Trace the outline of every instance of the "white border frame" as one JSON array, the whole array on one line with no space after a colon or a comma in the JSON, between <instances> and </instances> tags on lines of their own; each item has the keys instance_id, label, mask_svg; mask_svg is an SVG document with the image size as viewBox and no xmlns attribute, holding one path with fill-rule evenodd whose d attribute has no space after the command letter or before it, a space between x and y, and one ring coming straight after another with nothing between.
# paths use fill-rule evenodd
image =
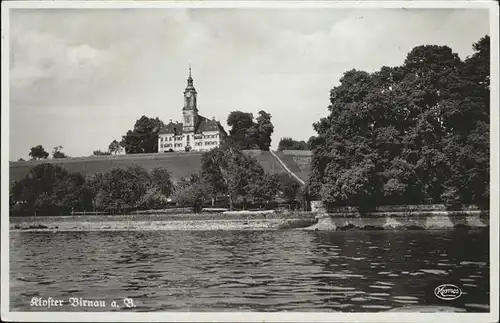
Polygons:
<instances>
[{"instance_id":1,"label":"white border frame","mask_svg":"<svg viewBox=\"0 0 500 323\"><path fill-rule=\"evenodd\" d=\"M59 322L76 322L99 321L104 322L127 321L141 322L148 321L171 321L186 322L201 321L246 322L264 321L269 322L341 322L348 321L371 322L432 322L439 321L462 322L499 322L499 286L498 282L499 256L499 203L497 198L499 194L499 98L498 94L499 84L498 62L499 58L499 8L496 1L337 1L179 1L166 1L6 1L2 2L2 47L1 56L2 60L1 119L1 142L2 146L1 163L2 177L1 186L2 202L8 200L9 184L9 56L10 50L9 35L9 9L20 8L179 8L187 7L192 8L273 8L277 7L300 8L469 8L482 8L489 9L491 50L490 86L491 90L490 115L490 281L490 313L411 313L389 312L365 313L316 313L286 312L270 313L248 312L198 313L176 312L150 313L100 312L9 312L9 230L8 203L1 203L1 319L6 321Z\"/></svg>"}]
</instances>

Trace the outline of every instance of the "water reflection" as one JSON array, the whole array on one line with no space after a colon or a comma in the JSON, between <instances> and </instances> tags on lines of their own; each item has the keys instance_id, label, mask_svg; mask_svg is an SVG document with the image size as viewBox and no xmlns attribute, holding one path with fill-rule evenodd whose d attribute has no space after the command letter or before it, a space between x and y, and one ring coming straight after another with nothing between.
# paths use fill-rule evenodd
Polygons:
<instances>
[{"instance_id":1,"label":"water reflection","mask_svg":"<svg viewBox=\"0 0 500 323\"><path fill-rule=\"evenodd\" d=\"M135 298L137 311L379 311L410 305L446 305L477 312L488 311L489 298L488 231L461 231L441 232L419 231L353 231L327 233L285 230L275 231L135 232L11 232L11 309L24 311L45 309L28 307L32 296L57 298L82 297L87 299L120 300L126 297ZM455 301L442 301L433 295L434 287L450 282L460 287L465 294ZM49 310L116 310L109 307L105 309L74 309L66 306Z\"/></svg>"}]
</instances>

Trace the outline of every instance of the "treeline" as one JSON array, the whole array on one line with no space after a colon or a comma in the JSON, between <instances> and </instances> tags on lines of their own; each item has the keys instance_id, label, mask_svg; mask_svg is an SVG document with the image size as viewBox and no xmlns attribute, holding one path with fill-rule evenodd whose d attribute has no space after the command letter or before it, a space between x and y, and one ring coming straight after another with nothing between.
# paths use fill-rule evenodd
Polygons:
<instances>
[{"instance_id":1,"label":"treeline","mask_svg":"<svg viewBox=\"0 0 500 323\"><path fill-rule=\"evenodd\" d=\"M38 145L31 148L29 154L32 160L39 160L46 159L49 157L49 153L46 151L42 145ZM54 148L52 152L52 158L55 159L63 158L67 158L70 156L68 156L63 152L62 151L63 147L64 146L60 145L55 147ZM17 161L23 161L25 160L21 158Z\"/></svg>"},{"instance_id":2,"label":"treeline","mask_svg":"<svg viewBox=\"0 0 500 323\"><path fill-rule=\"evenodd\" d=\"M49 154L42 145L38 145L31 148L29 154L28 154L31 158L31 160L41 160L46 159L50 156ZM115 154L115 155L123 150L119 142L113 140L108 147L108 151L94 150L93 153L94 156L109 155ZM54 148L52 152L52 158L55 159L66 158L70 157L63 152L62 153L63 146L59 145ZM18 161L25 161L21 157Z\"/></svg>"},{"instance_id":3,"label":"treeline","mask_svg":"<svg viewBox=\"0 0 500 323\"><path fill-rule=\"evenodd\" d=\"M318 135L312 140L313 150L312 167L307 192L313 198L321 199L327 207L349 205L367 207L378 205L443 203L448 205L473 204L488 207L489 199L489 177L490 39L487 35L473 45L474 54L462 61L448 46L420 46L413 49L407 56L403 65L394 67L383 67L378 71L371 73L354 70L346 72L340 80L340 84L331 90L330 97L329 115L313 125Z\"/></svg>"},{"instance_id":4,"label":"treeline","mask_svg":"<svg viewBox=\"0 0 500 323\"><path fill-rule=\"evenodd\" d=\"M168 197L174 192L174 185L170 174L166 169L156 168L149 172L138 166L132 166L125 168L116 168L104 173L99 173L87 178L79 173L71 173L61 166L47 163L42 163L31 168L28 174L21 180L13 183L10 195L11 214L44 214L51 215L68 214L72 212L99 211L110 213L122 214L132 210L157 208L168 203Z\"/></svg>"},{"instance_id":5,"label":"treeline","mask_svg":"<svg viewBox=\"0 0 500 323\"><path fill-rule=\"evenodd\" d=\"M184 179L174 182L170 173L165 168L158 168L148 171L138 165L125 168L116 168L104 173L99 173L87 178L78 173L71 173L59 165L44 163L34 166L22 180L13 183L10 195L10 203L11 215L49 215L70 214L74 212L104 212L112 214L124 214L136 210L159 209L175 204L185 207L192 207L195 212L199 212L204 205L208 206L218 200L231 209L237 206L244 209L250 206L268 208L280 198L294 205L300 197L300 185L293 179L286 175L270 174L266 173L254 158L247 156L232 148L226 147L213 150L202 155L202 166L199 173L194 174L188 179Z\"/></svg>"},{"instance_id":6,"label":"treeline","mask_svg":"<svg viewBox=\"0 0 500 323\"><path fill-rule=\"evenodd\" d=\"M311 137L307 142L303 140L299 141L297 141L289 137L282 137L278 145L278 151L289 150L310 150L311 148L311 143L314 138L315 137Z\"/></svg>"}]
</instances>

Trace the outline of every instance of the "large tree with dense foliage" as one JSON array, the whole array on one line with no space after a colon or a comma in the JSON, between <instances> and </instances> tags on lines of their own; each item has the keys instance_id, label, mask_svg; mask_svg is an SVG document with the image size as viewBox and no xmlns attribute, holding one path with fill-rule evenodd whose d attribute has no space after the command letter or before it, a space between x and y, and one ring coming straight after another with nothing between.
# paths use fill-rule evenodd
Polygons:
<instances>
[{"instance_id":1,"label":"large tree with dense foliage","mask_svg":"<svg viewBox=\"0 0 500 323\"><path fill-rule=\"evenodd\" d=\"M29 156L33 159L37 160L42 159L46 159L49 157L49 153L45 151L45 150L42 145L38 145L36 146L31 148L30 151Z\"/></svg>"},{"instance_id":2,"label":"large tree with dense foliage","mask_svg":"<svg viewBox=\"0 0 500 323\"><path fill-rule=\"evenodd\" d=\"M274 131L274 127L271 121L271 114L270 114L262 110L259 111L259 115L256 119L257 123L254 126L254 137L257 138L257 145L259 149L268 151L270 147L271 143L271 136Z\"/></svg>"},{"instance_id":3,"label":"large tree with dense foliage","mask_svg":"<svg viewBox=\"0 0 500 323\"><path fill-rule=\"evenodd\" d=\"M126 154L149 153L153 153L158 151L158 134L161 128L166 125L158 118L150 118L143 116L135 122L133 130L129 130L123 138L119 146L124 147ZM118 147L116 147L112 142L114 151L117 152Z\"/></svg>"},{"instance_id":4,"label":"large tree with dense foliage","mask_svg":"<svg viewBox=\"0 0 500 323\"><path fill-rule=\"evenodd\" d=\"M229 199L230 209L233 209L236 201L241 202L245 208L248 202L256 201L256 193L259 188L266 189L262 184L266 175L260 164L252 157L244 154L230 145L223 145L225 146L213 149L202 156L202 161L200 173L202 179L213 199L218 195L227 195Z\"/></svg>"},{"instance_id":5,"label":"large tree with dense foliage","mask_svg":"<svg viewBox=\"0 0 500 323\"><path fill-rule=\"evenodd\" d=\"M218 196L222 195L226 195L228 191L227 183L223 176L222 170L221 163L224 157L224 148L216 148L204 153L201 157L201 170L200 172L202 181L206 184L208 191L212 198L212 201L214 204Z\"/></svg>"},{"instance_id":6,"label":"large tree with dense foliage","mask_svg":"<svg viewBox=\"0 0 500 323\"><path fill-rule=\"evenodd\" d=\"M274 131L274 127L271 121L271 115L261 109L255 123L254 120L253 114L239 111L234 111L229 114L227 122L230 127L229 135L226 139L230 145L237 149L254 149L269 150L271 142L271 136Z\"/></svg>"},{"instance_id":7,"label":"large tree with dense foliage","mask_svg":"<svg viewBox=\"0 0 500 323\"><path fill-rule=\"evenodd\" d=\"M372 206L382 204L400 204L433 203L459 204L470 203L485 205L488 201L489 135L489 38L485 37L474 45L475 54L463 61L446 46L418 46L409 53L403 65L395 67L383 67L374 73L352 70L345 73L337 86L331 89L329 115L313 125L318 135L309 141L313 149L312 168L308 185L308 194L324 201L327 206L343 205Z\"/></svg>"},{"instance_id":8,"label":"large tree with dense foliage","mask_svg":"<svg viewBox=\"0 0 500 323\"><path fill-rule=\"evenodd\" d=\"M102 210L123 213L130 209L136 208L140 204L141 200L150 187L151 183L149 173L142 168L137 166L131 166L126 168L115 168L103 174L98 184L97 197L97 207Z\"/></svg>"},{"instance_id":9,"label":"large tree with dense foliage","mask_svg":"<svg viewBox=\"0 0 500 323\"><path fill-rule=\"evenodd\" d=\"M248 133L254 124L253 119L253 114L239 111L232 111L228 116L227 123L231 128L229 132L228 140L235 148L240 149L248 149L253 143L251 143L248 137Z\"/></svg>"}]
</instances>

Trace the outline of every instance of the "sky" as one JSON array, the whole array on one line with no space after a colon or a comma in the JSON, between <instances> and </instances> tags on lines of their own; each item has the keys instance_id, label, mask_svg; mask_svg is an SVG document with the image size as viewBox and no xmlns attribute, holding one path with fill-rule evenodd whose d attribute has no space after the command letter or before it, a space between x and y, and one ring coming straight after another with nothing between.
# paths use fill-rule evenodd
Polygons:
<instances>
[{"instance_id":1,"label":"sky","mask_svg":"<svg viewBox=\"0 0 500 323\"><path fill-rule=\"evenodd\" d=\"M336 85L344 72L353 68L372 72L384 66L401 65L410 50L419 45L447 45L463 59L472 53L472 44L489 32L488 10L482 9L411 9L263 8L201 9L176 8L172 9L14 9L10 15L10 144L9 160L27 159L31 147L42 144L49 153L56 146L63 145L62 151L71 157L91 155L94 150L106 150L112 140L121 138L141 116L158 117L165 122L182 119L183 93L190 63L198 98L199 113L207 118L216 117L229 132L226 122L229 112L237 110L257 114L261 110L271 113L275 129L272 138L272 148L276 149L280 137L291 137L297 140L306 140L315 133L312 124L328 114L329 90Z\"/></svg>"}]
</instances>

